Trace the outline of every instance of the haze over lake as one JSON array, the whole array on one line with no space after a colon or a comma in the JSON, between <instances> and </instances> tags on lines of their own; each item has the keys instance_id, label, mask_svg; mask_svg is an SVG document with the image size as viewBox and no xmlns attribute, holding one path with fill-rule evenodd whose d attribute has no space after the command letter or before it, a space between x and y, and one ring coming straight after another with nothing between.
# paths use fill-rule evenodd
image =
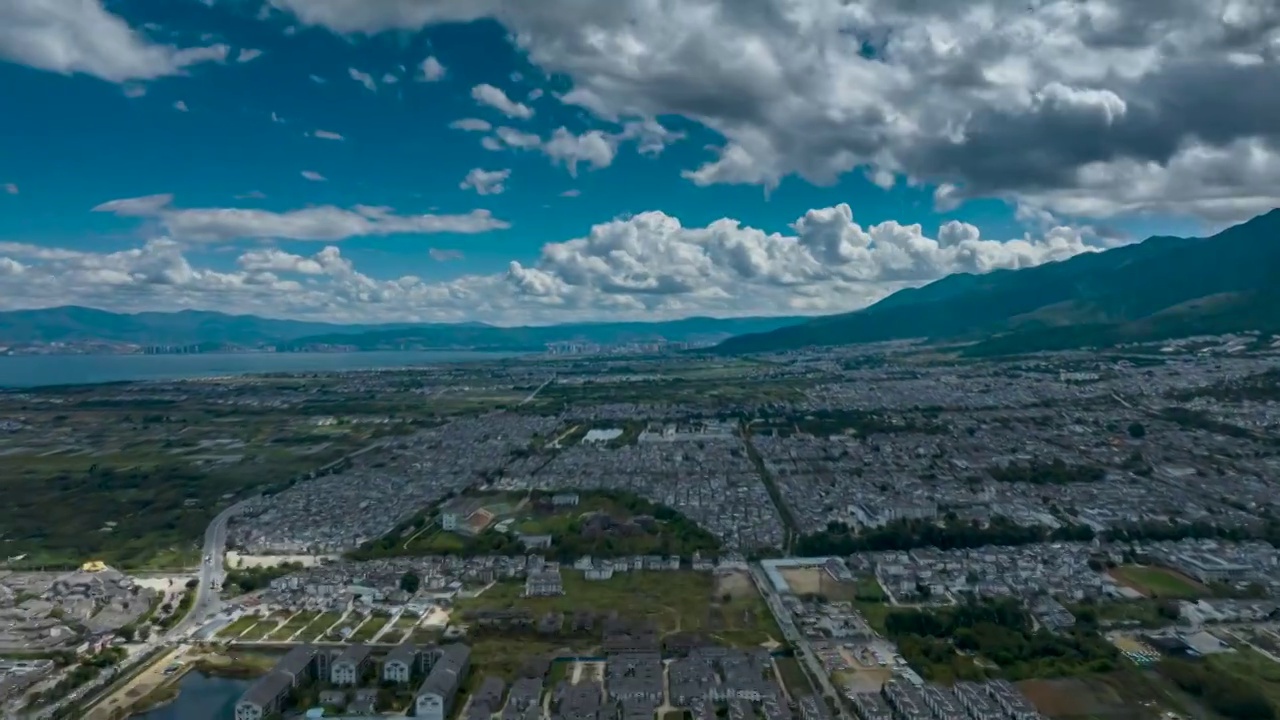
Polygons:
<instances>
[{"instance_id":1,"label":"haze over lake","mask_svg":"<svg viewBox=\"0 0 1280 720\"><path fill-rule=\"evenodd\" d=\"M169 355L36 355L0 356L0 387L13 388L129 381L166 380L282 372L324 372L402 368L448 363L494 360L519 355L514 353L455 351L388 351L382 352L328 353L257 353Z\"/></svg>"}]
</instances>

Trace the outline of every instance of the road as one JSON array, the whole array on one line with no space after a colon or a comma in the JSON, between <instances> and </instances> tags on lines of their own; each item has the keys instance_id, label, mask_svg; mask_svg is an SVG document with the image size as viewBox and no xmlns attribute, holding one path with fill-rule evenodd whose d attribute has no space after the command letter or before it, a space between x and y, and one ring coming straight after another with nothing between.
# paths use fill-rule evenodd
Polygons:
<instances>
[{"instance_id":1,"label":"road","mask_svg":"<svg viewBox=\"0 0 1280 720\"><path fill-rule=\"evenodd\" d=\"M537 395L540 392L549 385L553 383L555 379L554 373L549 379L539 386L528 396L521 401L518 405L523 406L534 400Z\"/></svg>"},{"instance_id":2,"label":"road","mask_svg":"<svg viewBox=\"0 0 1280 720\"><path fill-rule=\"evenodd\" d=\"M796 656L812 680L816 680L825 695L833 699L838 710L838 717L844 720L851 720L845 708L844 697L835 687L818 658L813 652L808 640L795 626L791 613L785 606L781 597L758 563L751 563L750 574L757 588L766 601L785 639L795 650Z\"/></svg>"},{"instance_id":3,"label":"road","mask_svg":"<svg viewBox=\"0 0 1280 720\"><path fill-rule=\"evenodd\" d=\"M248 501L243 501L225 509L215 517L206 530L202 551L202 561L200 566L197 586L192 590L196 596L187 615L170 629L164 639L171 642L186 637L202 626L222 608L218 592L214 588L215 584L220 586L225 577L224 561L229 520L238 513Z\"/></svg>"}]
</instances>

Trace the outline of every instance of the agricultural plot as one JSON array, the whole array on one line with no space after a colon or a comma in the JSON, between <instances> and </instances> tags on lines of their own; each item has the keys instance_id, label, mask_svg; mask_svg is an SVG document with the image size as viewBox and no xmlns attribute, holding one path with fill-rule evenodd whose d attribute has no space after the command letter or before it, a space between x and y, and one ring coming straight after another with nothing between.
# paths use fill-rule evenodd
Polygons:
<instances>
[{"instance_id":1,"label":"agricultural plot","mask_svg":"<svg viewBox=\"0 0 1280 720\"><path fill-rule=\"evenodd\" d=\"M780 634L765 604L748 581L739 589L718 587L716 578L712 574L687 571L650 571L619 573L605 581L588 581L581 572L569 570L562 573L565 594L561 596L522 598L523 584L501 583L494 585L476 598L459 600L455 606L458 611L525 608L538 615L551 611L571 613L579 609L602 613L617 611L619 615L634 621L650 621L663 633L702 631L728 644L740 646L756 646L780 639Z\"/></svg>"},{"instance_id":2,"label":"agricultural plot","mask_svg":"<svg viewBox=\"0 0 1280 720\"><path fill-rule=\"evenodd\" d=\"M1110 571L1112 576L1119 582L1141 593L1149 598L1178 599L1193 599L1211 596L1209 588L1188 577L1170 569L1151 566L1130 565L1118 567Z\"/></svg>"}]
</instances>

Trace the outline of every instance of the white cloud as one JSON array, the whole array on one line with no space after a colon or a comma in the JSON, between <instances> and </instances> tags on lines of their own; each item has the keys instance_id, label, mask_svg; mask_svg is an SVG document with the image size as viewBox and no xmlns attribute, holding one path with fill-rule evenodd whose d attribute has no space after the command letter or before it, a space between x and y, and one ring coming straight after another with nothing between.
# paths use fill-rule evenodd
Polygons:
<instances>
[{"instance_id":1,"label":"white cloud","mask_svg":"<svg viewBox=\"0 0 1280 720\"><path fill-rule=\"evenodd\" d=\"M133 99L145 96L147 92L146 86L141 84L127 84L123 86L122 91L125 97Z\"/></svg>"},{"instance_id":2,"label":"white cloud","mask_svg":"<svg viewBox=\"0 0 1280 720\"><path fill-rule=\"evenodd\" d=\"M305 170L300 173L303 178L315 182L324 182L328 179L318 172L307 170Z\"/></svg>"},{"instance_id":3,"label":"white cloud","mask_svg":"<svg viewBox=\"0 0 1280 720\"><path fill-rule=\"evenodd\" d=\"M511 227L508 223L495 218L486 210L477 210L461 215L400 215L387 207L359 205L346 209L325 205L278 213L266 210L233 208L178 208L173 206L173 196L166 194L110 201L95 207L93 211L110 213L123 217L155 219L173 241L207 243L245 239L262 238L334 242L353 237L440 233L476 234Z\"/></svg>"},{"instance_id":4,"label":"white cloud","mask_svg":"<svg viewBox=\"0 0 1280 720\"><path fill-rule=\"evenodd\" d=\"M383 75L381 82L386 85L395 84L399 82L399 77L389 72Z\"/></svg>"},{"instance_id":5,"label":"white cloud","mask_svg":"<svg viewBox=\"0 0 1280 720\"><path fill-rule=\"evenodd\" d=\"M503 0L272 0L305 23L344 33L368 33L492 17L504 25L520 51L546 74L566 77L572 86L559 97L610 123L680 115L725 138L704 163L686 169L685 178L700 185L735 183L771 186L795 174L815 184L829 184L853 170L882 185L896 178L951 188L948 203L979 196L1123 212L1158 212L1170 203L1157 192L1169 187L1183 194L1178 212L1239 219L1256 208L1280 204L1280 195L1268 182L1280 158L1268 150L1254 153L1251 170L1188 181L1180 169L1245 151L1241 147L1280 147L1280 105L1273 90L1280 81L1280 5L1264 0L1172 0L1163 4L1133 0L977 0L961 3L938 0L752 0L651 0L507 2Z\"/></svg>"},{"instance_id":6,"label":"white cloud","mask_svg":"<svg viewBox=\"0 0 1280 720\"><path fill-rule=\"evenodd\" d=\"M701 227L688 227L663 212L649 212L596 225L584 237L545 245L535 263L511 262L505 272L428 282L413 276L376 278L362 272L333 245L307 256L260 245L241 252L232 271L196 266L185 257L184 242L227 242L240 238L274 238L333 242L349 237L409 232L439 232L493 225L496 221L483 212L462 216L401 216L382 208L311 208L285 213L230 209L184 210L145 198L112 202L136 214L149 207L156 225L170 235L122 252L98 253L0 242L0 307L79 304L122 310L189 307L346 321L484 321L515 324L614 319L660 319L694 315L815 314L854 310L900 288L922 284L948 273L1026 267L1095 250L1080 230L1062 227L1005 242L983 239L976 227L951 221L930 237L918 226L887 222L865 227L854 223L848 205L810 210L785 233L763 231L726 218ZM436 262L459 258L453 250L427 249L427 255Z\"/></svg>"},{"instance_id":7,"label":"white cloud","mask_svg":"<svg viewBox=\"0 0 1280 720\"><path fill-rule=\"evenodd\" d=\"M579 165L586 162L593 170L610 166L615 159L620 135L611 135L598 130L587 131L581 135L575 135L563 127L556 129L545 142L539 135L504 126L496 128L493 135L484 137L481 145L492 152L504 149L523 150L538 150L555 163L564 165L572 176L576 177Z\"/></svg>"},{"instance_id":8,"label":"white cloud","mask_svg":"<svg viewBox=\"0 0 1280 720\"><path fill-rule=\"evenodd\" d=\"M513 101L501 89L489 84L482 84L472 87L471 96L477 103L494 108L509 118L528 119L534 116L534 111L529 107L518 102Z\"/></svg>"},{"instance_id":9,"label":"white cloud","mask_svg":"<svg viewBox=\"0 0 1280 720\"><path fill-rule=\"evenodd\" d=\"M510 176L512 170L506 169L491 171L486 171L480 168L471 169L465 178L460 184L460 189L473 189L478 195L497 195L505 191L504 183Z\"/></svg>"},{"instance_id":10,"label":"white cloud","mask_svg":"<svg viewBox=\"0 0 1280 720\"><path fill-rule=\"evenodd\" d=\"M282 124L286 121L278 115L274 110L271 114L271 119L273 123Z\"/></svg>"},{"instance_id":11,"label":"white cloud","mask_svg":"<svg viewBox=\"0 0 1280 720\"><path fill-rule=\"evenodd\" d=\"M569 198L573 197L578 197L581 195L581 191L577 189L570 189L563 191L559 196Z\"/></svg>"},{"instance_id":12,"label":"white cloud","mask_svg":"<svg viewBox=\"0 0 1280 720\"><path fill-rule=\"evenodd\" d=\"M225 61L229 48L222 44L185 48L152 43L146 36L133 30L124 19L108 11L100 0L10 0L0 3L0 58L35 68L68 75L82 73L115 83L146 80L179 74L185 69L201 63Z\"/></svg>"},{"instance_id":13,"label":"white cloud","mask_svg":"<svg viewBox=\"0 0 1280 720\"><path fill-rule=\"evenodd\" d=\"M420 82L436 82L442 80L446 74L446 69L435 56L427 56L421 63L419 67L419 73L416 78Z\"/></svg>"},{"instance_id":14,"label":"white cloud","mask_svg":"<svg viewBox=\"0 0 1280 720\"><path fill-rule=\"evenodd\" d=\"M349 68L348 73L351 79L358 82L371 92L377 92L377 84L371 74L365 73L353 68Z\"/></svg>"},{"instance_id":15,"label":"white cloud","mask_svg":"<svg viewBox=\"0 0 1280 720\"><path fill-rule=\"evenodd\" d=\"M485 120L473 118L464 118L452 122L449 126L450 128L473 132L487 132L492 129L492 125Z\"/></svg>"},{"instance_id":16,"label":"white cloud","mask_svg":"<svg viewBox=\"0 0 1280 720\"><path fill-rule=\"evenodd\" d=\"M184 113L189 112L189 108L184 101L179 100L173 103L173 108L178 111Z\"/></svg>"},{"instance_id":17,"label":"white cloud","mask_svg":"<svg viewBox=\"0 0 1280 720\"><path fill-rule=\"evenodd\" d=\"M263 54L262 50L250 48L241 48L235 60L239 63L248 63L259 57Z\"/></svg>"},{"instance_id":18,"label":"white cloud","mask_svg":"<svg viewBox=\"0 0 1280 720\"><path fill-rule=\"evenodd\" d=\"M318 129L311 133L311 136L320 139L338 141L342 141L346 138L339 133Z\"/></svg>"},{"instance_id":19,"label":"white cloud","mask_svg":"<svg viewBox=\"0 0 1280 720\"><path fill-rule=\"evenodd\" d=\"M310 74L308 77L313 83L322 85L327 83L327 81L324 77L314 74Z\"/></svg>"},{"instance_id":20,"label":"white cloud","mask_svg":"<svg viewBox=\"0 0 1280 720\"><path fill-rule=\"evenodd\" d=\"M6 183L2 186L0 186L6 194L13 195L19 194L19 188L17 184L13 183Z\"/></svg>"},{"instance_id":21,"label":"white cloud","mask_svg":"<svg viewBox=\"0 0 1280 720\"><path fill-rule=\"evenodd\" d=\"M428 253L430 258L438 262L445 262L456 261L464 259L464 253L458 250L451 249L429 248Z\"/></svg>"}]
</instances>

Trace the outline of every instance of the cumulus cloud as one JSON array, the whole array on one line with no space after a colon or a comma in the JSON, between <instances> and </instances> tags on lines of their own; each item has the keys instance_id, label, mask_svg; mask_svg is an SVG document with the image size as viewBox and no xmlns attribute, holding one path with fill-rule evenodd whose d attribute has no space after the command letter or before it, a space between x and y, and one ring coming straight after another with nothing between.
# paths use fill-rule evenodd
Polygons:
<instances>
[{"instance_id":1,"label":"cumulus cloud","mask_svg":"<svg viewBox=\"0 0 1280 720\"><path fill-rule=\"evenodd\" d=\"M452 122L449 126L451 128L471 132L487 132L492 129L492 125L488 122L484 120L475 118L464 118Z\"/></svg>"},{"instance_id":2,"label":"cumulus cloud","mask_svg":"<svg viewBox=\"0 0 1280 720\"><path fill-rule=\"evenodd\" d=\"M11 195L15 195L19 194L19 188L17 184L13 183L4 183L0 188L7 194Z\"/></svg>"},{"instance_id":3,"label":"cumulus cloud","mask_svg":"<svg viewBox=\"0 0 1280 720\"><path fill-rule=\"evenodd\" d=\"M377 92L377 84L372 75L358 70L354 68L348 68L349 77L362 85L368 90L372 92Z\"/></svg>"},{"instance_id":4,"label":"cumulus cloud","mask_svg":"<svg viewBox=\"0 0 1280 720\"><path fill-rule=\"evenodd\" d=\"M390 207L358 205L348 209L325 205L284 212L237 208L180 208L173 206L173 196L166 194L110 201L95 207L93 211L109 213L122 217L154 219L171 240L192 243L209 243L258 238L332 242L355 237L442 233L475 234L511 227L508 223L493 217L488 210L476 210L462 215L400 215Z\"/></svg>"},{"instance_id":5,"label":"cumulus cloud","mask_svg":"<svg viewBox=\"0 0 1280 720\"><path fill-rule=\"evenodd\" d=\"M300 173L304 179L315 182L323 182L327 181L327 178L317 171L305 170Z\"/></svg>"},{"instance_id":6,"label":"cumulus cloud","mask_svg":"<svg viewBox=\"0 0 1280 720\"><path fill-rule=\"evenodd\" d=\"M346 138L340 134L335 132L318 129L311 133L311 136L320 139L336 141L342 141Z\"/></svg>"},{"instance_id":7,"label":"cumulus cloud","mask_svg":"<svg viewBox=\"0 0 1280 720\"><path fill-rule=\"evenodd\" d=\"M250 48L241 48L235 60L239 63L248 63L259 57L263 54L262 50Z\"/></svg>"},{"instance_id":8,"label":"cumulus cloud","mask_svg":"<svg viewBox=\"0 0 1280 720\"><path fill-rule=\"evenodd\" d=\"M505 181L510 177L511 169L488 171L478 168L471 169L465 178L460 184L459 188L465 190L470 189L481 195L497 195L505 191Z\"/></svg>"},{"instance_id":9,"label":"cumulus cloud","mask_svg":"<svg viewBox=\"0 0 1280 720\"><path fill-rule=\"evenodd\" d=\"M68 75L82 73L115 83L149 80L178 74L197 64L225 61L230 48L222 44L183 48L153 43L144 35L131 28L125 20L106 9L101 0L86 0L43 2L36 0L18 0L0 3L0 59L44 70Z\"/></svg>"},{"instance_id":10,"label":"cumulus cloud","mask_svg":"<svg viewBox=\"0 0 1280 720\"><path fill-rule=\"evenodd\" d=\"M545 141L538 135L503 126L493 130L494 134L483 138L482 147L495 152L506 149L519 150L538 150L554 163L564 165L571 175L576 177L579 165L585 163L593 170L610 166L615 159L621 135L615 135L592 129L578 136L563 127L558 128Z\"/></svg>"},{"instance_id":11,"label":"cumulus cloud","mask_svg":"<svg viewBox=\"0 0 1280 720\"><path fill-rule=\"evenodd\" d=\"M184 113L189 112L189 108L184 101L179 100L174 103L173 104L174 109L180 112Z\"/></svg>"},{"instance_id":12,"label":"cumulus cloud","mask_svg":"<svg viewBox=\"0 0 1280 720\"><path fill-rule=\"evenodd\" d=\"M442 80L446 73L446 69L435 56L428 56L419 64L419 72L416 79L422 82L436 82Z\"/></svg>"},{"instance_id":13,"label":"cumulus cloud","mask_svg":"<svg viewBox=\"0 0 1280 720\"><path fill-rule=\"evenodd\" d=\"M825 185L854 170L883 185L899 177L950 188L949 203L983 195L1033 202L1052 212L1071 213L1075 207L1096 214L1162 212L1168 207L1212 218L1240 219L1260 207L1280 204L1280 189L1272 182L1280 140L1280 5L1266 0L1109 0L841 1L621 0L605 3L553 0L525 3L496 0L384 0L271 0L303 22L343 33L368 33L487 18L499 20L532 63L573 83L559 98L607 121L682 115L725 138L704 164L686 169L685 178L700 185L731 183L774 185L791 174ZM1185 169L1247 155L1250 168L1186 182ZM1167 189L1189 202L1170 202Z\"/></svg>"},{"instance_id":14,"label":"cumulus cloud","mask_svg":"<svg viewBox=\"0 0 1280 720\"><path fill-rule=\"evenodd\" d=\"M510 99L503 90L487 83L472 87L471 96L478 103L493 108L510 118L527 119L531 118L535 112L530 107Z\"/></svg>"},{"instance_id":15,"label":"cumulus cloud","mask_svg":"<svg viewBox=\"0 0 1280 720\"><path fill-rule=\"evenodd\" d=\"M183 254L186 241L225 242L239 237L332 241L355 236L438 230L444 225L490 226L498 222L481 211L445 221L436 216L400 216L385 208L311 208L285 213L244 210L181 210L153 197L110 202L103 207L137 217L149 212L168 236L124 252L96 253L0 242L0 303L49 304L81 303L124 310L151 307L207 307L242 312L349 320L479 320L502 323L671 318L693 315L816 314L857 309L901 288L923 284L949 273L1026 267L1098 249L1086 232L1062 226L1003 242L984 238L973 225L950 221L929 237L920 226L888 222L864 227L855 222L846 204L810 210L785 232L767 232L726 218L701 227L686 227L676 218L656 210L596 225L583 237L545 245L534 263L510 262L505 272L428 282L416 277L372 277L362 272L332 244L309 256L266 246L243 251L231 272L193 266ZM453 250L429 249L427 255L438 262L460 258Z\"/></svg>"}]
</instances>

